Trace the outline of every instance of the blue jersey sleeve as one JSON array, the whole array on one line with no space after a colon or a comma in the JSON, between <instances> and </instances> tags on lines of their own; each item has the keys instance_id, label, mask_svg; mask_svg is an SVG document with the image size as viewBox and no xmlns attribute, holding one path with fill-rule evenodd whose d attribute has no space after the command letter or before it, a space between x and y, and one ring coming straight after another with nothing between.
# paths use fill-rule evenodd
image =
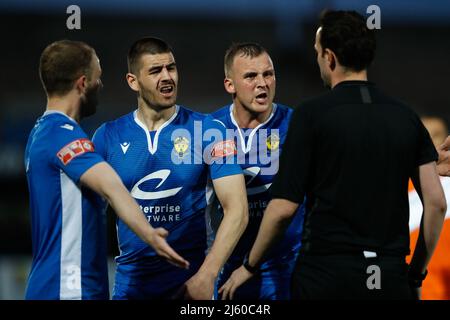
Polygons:
<instances>
[{"instance_id":1,"label":"blue jersey sleeve","mask_svg":"<svg viewBox=\"0 0 450 320\"><path fill-rule=\"evenodd\" d=\"M103 124L98 128L94 134L92 139L96 152L101 155L105 160L106 158L106 149L107 151L106 144L106 137L105 139L106 131L106 124Z\"/></svg>"},{"instance_id":2,"label":"blue jersey sleeve","mask_svg":"<svg viewBox=\"0 0 450 320\"><path fill-rule=\"evenodd\" d=\"M237 153L236 144L232 135L228 134L226 129L223 124L209 116L205 118L203 127L204 129L204 153L205 161L209 166L210 177L214 180L223 177L238 174L242 174L242 170L237 161Z\"/></svg>"},{"instance_id":3,"label":"blue jersey sleeve","mask_svg":"<svg viewBox=\"0 0 450 320\"><path fill-rule=\"evenodd\" d=\"M76 183L78 183L81 176L89 169L97 163L104 161L102 157L97 153L95 151L94 145L83 130L77 125L73 123L62 123L62 122L52 127L51 134L53 141L49 147L51 159L56 166L63 171Z\"/></svg>"}]
</instances>

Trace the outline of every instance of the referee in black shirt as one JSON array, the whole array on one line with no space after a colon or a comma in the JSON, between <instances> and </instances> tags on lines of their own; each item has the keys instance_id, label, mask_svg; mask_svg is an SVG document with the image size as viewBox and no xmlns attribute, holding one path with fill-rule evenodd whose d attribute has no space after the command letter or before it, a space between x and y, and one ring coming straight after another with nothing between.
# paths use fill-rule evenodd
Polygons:
<instances>
[{"instance_id":1,"label":"referee in black shirt","mask_svg":"<svg viewBox=\"0 0 450 320\"><path fill-rule=\"evenodd\" d=\"M407 106L380 92L375 85L367 81L367 68L373 59L375 48L374 31L367 29L365 19L356 12L342 11L327 11L322 15L315 42L318 63L325 85L332 88L330 92L304 103L295 110L281 157L278 175L272 187L273 199L267 207L256 241L243 266L235 271L223 288L223 298L232 297L235 289L259 270L258 266L271 246L283 233L298 206L306 195L306 214L301 249L292 281L292 299L407 299L418 297L419 289L440 234L446 210L445 198L436 168L437 153L428 133L415 113ZM405 262L405 256L409 254L409 228L408 181L410 176L421 195L424 211L419 239L409 269Z\"/></svg>"}]
</instances>

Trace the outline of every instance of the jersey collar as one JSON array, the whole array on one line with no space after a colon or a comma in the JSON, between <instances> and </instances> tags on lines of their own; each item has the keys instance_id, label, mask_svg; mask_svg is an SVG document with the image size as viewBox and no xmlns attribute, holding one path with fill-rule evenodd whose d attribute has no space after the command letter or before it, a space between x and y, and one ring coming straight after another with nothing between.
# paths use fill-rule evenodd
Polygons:
<instances>
[{"instance_id":1,"label":"jersey collar","mask_svg":"<svg viewBox=\"0 0 450 320\"><path fill-rule=\"evenodd\" d=\"M42 117L49 116L47 115L54 114L60 114L64 116L73 122L77 123L74 119L70 117L65 113L61 111L57 110L47 110L43 113Z\"/></svg>"},{"instance_id":2,"label":"jersey collar","mask_svg":"<svg viewBox=\"0 0 450 320\"><path fill-rule=\"evenodd\" d=\"M175 105L176 108L174 114L156 130L156 131L153 142L151 138L150 133L146 125L138 119L137 115L137 111L136 109L133 113L133 118L137 125L143 129L146 135L148 146L148 151L153 155L157 150L158 144L158 140L160 132L171 123L175 119L178 114L179 110L179 106Z\"/></svg>"},{"instance_id":3,"label":"jersey collar","mask_svg":"<svg viewBox=\"0 0 450 320\"><path fill-rule=\"evenodd\" d=\"M245 139L241 129L238 124L234 117L233 112L234 104L231 104L229 108L229 113L231 121L236 128L239 134L241 145L242 150L244 153L248 153L250 151L252 144L253 137L260 128L268 123L273 117L275 113L277 108L277 104L273 103L272 106L273 106L272 111L270 115L266 121L260 124L251 131L246 145L245 143Z\"/></svg>"}]
</instances>

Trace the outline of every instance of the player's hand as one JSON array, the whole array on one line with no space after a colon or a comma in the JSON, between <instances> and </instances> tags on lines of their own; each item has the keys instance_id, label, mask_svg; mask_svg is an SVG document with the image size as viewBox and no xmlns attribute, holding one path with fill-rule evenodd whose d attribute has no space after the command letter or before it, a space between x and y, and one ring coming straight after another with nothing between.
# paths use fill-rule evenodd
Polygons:
<instances>
[{"instance_id":1,"label":"player's hand","mask_svg":"<svg viewBox=\"0 0 450 320\"><path fill-rule=\"evenodd\" d=\"M445 140L443 144L438 147L437 149L439 156L439 158L437 164L437 168L439 175L444 176L450 176L450 136L448 136Z\"/></svg>"},{"instance_id":2,"label":"player's hand","mask_svg":"<svg viewBox=\"0 0 450 320\"><path fill-rule=\"evenodd\" d=\"M187 281L184 285L180 294L184 300L211 300L214 294L214 290L215 276L204 272L199 271Z\"/></svg>"},{"instance_id":3,"label":"player's hand","mask_svg":"<svg viewBox=\"0 0 450 320\"><path fill-rule=\"evenodd\" d=\"M178 267L188 269L189 267L189 262L186 260L173 250L167 242L166 239L168 235L168 231L163 228L155 228L150 240L150 244L158 255L164 258L170 263Z\"/></svg>"},{"instance_id":4,"label":"player's hand","mask_svg":"<svg viewBox=\"0 0 450 320\"><path fill-rule=\"evenodd\" d=\"M226 299L232 300L234 296L235 291L244 283L250 279L253 275L253 274L248 271L244 266L241 266L233 272L229 278L225 283L219 290L218 292L221 296L222 301L223 300L228 300Z\"/></svg>"}]
</instances>

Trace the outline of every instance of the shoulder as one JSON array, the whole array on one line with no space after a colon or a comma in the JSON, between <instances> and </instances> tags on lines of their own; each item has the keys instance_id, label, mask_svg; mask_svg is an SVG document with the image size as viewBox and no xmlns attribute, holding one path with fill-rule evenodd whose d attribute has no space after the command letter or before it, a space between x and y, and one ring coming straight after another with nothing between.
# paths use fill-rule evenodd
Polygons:
<instances>
[{"instance_id":1,"label":"shoulder","mask_svg":"<svg viewBox=\"0 0 450 320\"><path fill-rule=\"evenodd\" d=\"M294 110L292 107L282 104L279 103L275 103L277 109L276 112L276 116L278 117L289 118L291 117Z\"/></svg>"},{"instance_id":2,"label":"shoulder","mask_svg":"<svg viewBox=\"0 0 450 320\"><path fill-rule=\"evenodd\" d=\"M214 117L212 114L210 114L206 116L203 122L204 127L205 129L214 128L222 130L227 129L226 123L225 119L222 119Z\"/></svg>"},{"instance_id":3,"label":"shoulder","mask_svg":"<svg viewBox=\"0 0 450 320\"><path fill-rule=\"evenodd\" d=\"M178 105L179 107L178 112L180 117L190 119L196 121L200 121L204 120L207 115L207 114L202 113L197 111L195 111L188 107L180 105Z\"/></svg>"},{"instance_id":4,"label":"shoulder","mask_svg":"<svg viewBox=\"0 0 450 320\"><path fill-rule=\"evenodd\" d=\"M105 137L106 136L113 136L123 131L125 127L129 126L134 120L134 111L133 111L118 118L110 121L104 122L96 131L93 139L101 135Z\"/></svg>"},{"instance_id":5,"label":"shoulder","mask_svg":"<svg viewBox=\"0 0 450 320\"><path fill-rule=\"evenodd\" d=\"M377 95L382 98L379 98L383 104L386 104L402 112L415 116L416 114L412 108L402 101L393 97L383 93L383 92L378 89L376 89Z\"/></svg>"},{"instance_id":6,"label":"shoulder","mask_svg":"<svg viewBox=\"0 0 450 320\"><path fill-rule=\"evenodd\" d=\"M133 120L134 122L134 112L136 111L133 111L120 117L116 119L109 121L106 122L101 125L100 128L103 127L105 131L109 131L116 130L123 127L129 125Z\"/></svg>"},{"instance_id":7,"label":"shoulder","mask_svg":"<svg viewBox=\"0 0 450 320\"><path fill-rule=\"evenodd\" d=\"M79 124L75 122L67 117L63 115L57 114L51 114L41 118L38 123L39 127L38 130L41 136L47 135L56 143L61 141L63 142L71 139L82 138L87 138L87 135L79 125Z\"/></svg>"},{"instance_id":8,"label":"shoulder","mask_svg":"<svg viewBox=\"0 0 450 320\"><path fill-rule=\"evenodd\" d=\"M307 110L313 109L317 107L323 106L325 107L336 103L336 92L330 90L330 91L321 94L317 96L308 98L304 100L298 105L296 109L300 109Z\"/></svg>"},{"instance_id":9,"label":"shoulder","mask_svg":"<svg viewBox=\"0 0 450 320\"><path fill-rule=\"evenodd\" d=\"M214 119L217 119L223 121L226 119L230 112L230 105L226 105L226 106L221 107L217 110L210 114Z\"/></svg>"},{"instance_id":10,"label":"shoulder","mask_svg":"<svg viewBox=\"0 0 450 320\"><path fill-rule=\"evenodd\" d=\"M50 114L44 116L38 120L36 131L33 138L33 150L41 159L45 158L54 159L58 158L62 159L81 152L93 150L93 145L87 135L78 124L64 115L56 114Z\"/></svg>"},{"instance_id":11,"label":"shoulder","mask_svg":"<svg viewBox=\"0 0 450 320\"><path fill-rule=\"evenodd\" d=\"M219 126L221 128L229 128L230 124L228 119L230 112L230 105L227 105L220 108L214 112L210 114L208 118L207 119L207 123L212 126L215 127Z\"/></svg>"},{"instance_id":12,"label":"shoulder","mask_svg":"<svg viewBox=\"0 0 450 320\"><path fill-rule=\"evenodd\" d=\"M311 124L317 119L322 117L326 113L330 110L339 105L338 98L335 92L329 91L314 97L308 98L300 102L293 110L290 115L293 121L304 121Z\"/></svg>"}]
</instances>

